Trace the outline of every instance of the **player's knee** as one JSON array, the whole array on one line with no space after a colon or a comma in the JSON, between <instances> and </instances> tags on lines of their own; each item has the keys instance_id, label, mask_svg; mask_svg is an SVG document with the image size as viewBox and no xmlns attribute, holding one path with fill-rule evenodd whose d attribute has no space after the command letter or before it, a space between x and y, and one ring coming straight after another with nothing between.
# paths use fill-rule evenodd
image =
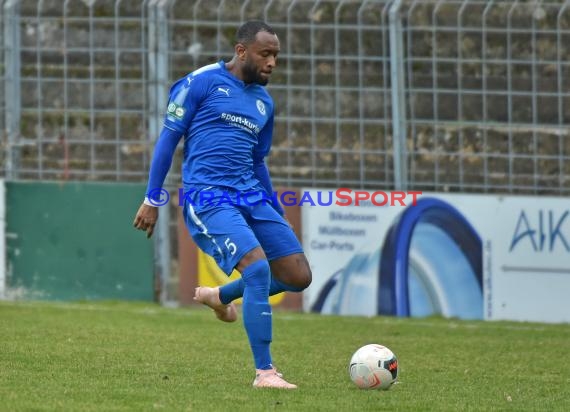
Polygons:
<instances>
[{"instance_id":1,"label":"player's knee","mask_svg":"<svg viewBox=\"0 0 570 412\"><path fill-rule=\"evenodd\" d=\"M269 288L270 276L270 267L268 261L264 259L260 259L248 265L241 273L243 281L245 286L248 287L267 289Z\"/></svg>"},{"instance_id":2,"label":"player's knee","mask_svg":"<svg viewBox=\"0 0 570 412\"><path fill-rule=\"evenodd\" d=\"M311 284L312 280L312 272L308 261L304 255L302 255L298 267L298 287L305 289Z\"/></svg>"},{"instance_id":3,"label":"player's knee","mask_svg":"<svg viewBox=\"0 0 570 412\"><path fill-rule=\"evenodd\" d=\"M312 280L312 272L309 266L305 265L303 269L300 271L299 278L299 283L297 287L304 289L308 287L311 284Z\"/></svg>"},{"instance_id":4,"label":"player's knee","mask_svg":"<svg viewBox=\"0 0 570 412\"><path fill-rule=\"evenodd\" d=\"M312 280L312 273L308 263L303 265L299 265L294 273L288 276L287 283L294 287L300 291L305 289L311 284Z\"/></svg>"},{"instance_id":5,"label":"player's knee","mask_svg":"<svg viewBox=\"0 0 570 412\"><path fill-rule=\"evenodd\" d=\"M312 278L311 270L308 262L304 254L300 253L275 260L271 262L271 268L273 276L281 282L292 288L291 290L300 291L306 289L311 284Z\"/></svg>"}]
</instances>

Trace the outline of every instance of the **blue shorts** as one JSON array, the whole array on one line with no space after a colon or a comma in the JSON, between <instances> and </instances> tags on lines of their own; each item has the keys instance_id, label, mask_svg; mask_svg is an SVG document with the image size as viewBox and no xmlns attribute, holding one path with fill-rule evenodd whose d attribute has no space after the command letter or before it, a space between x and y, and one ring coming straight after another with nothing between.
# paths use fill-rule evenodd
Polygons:
<instances>
[{"instance_id":1,"label":"blue shorts","mask_svg":"<svg viewBox=\"0 0 570 412\"><path fill-rule=\"evenodd\" d=\"M249 252L260 245L269 261L292 254L304 252L289 223L265 200L250 195L245 201L240 201L239 193L230 189L208 188L209 192L214 192L213 196L209 193L207 205L199 201L198 192L192 196L185 196L183 213L186 225L193 239L200 249L214 258L220 268L229 276L242 258Z\"/></svg>"}]
</instances>

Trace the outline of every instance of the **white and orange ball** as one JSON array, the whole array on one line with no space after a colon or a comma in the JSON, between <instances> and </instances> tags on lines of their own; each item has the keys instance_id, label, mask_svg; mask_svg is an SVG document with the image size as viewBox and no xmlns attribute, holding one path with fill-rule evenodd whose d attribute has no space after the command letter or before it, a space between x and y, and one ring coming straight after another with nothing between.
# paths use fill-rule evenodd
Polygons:
<instances>
[{"instance_id":1,"label":"white and orange ball","mask_svg":"<svg viewBox=\"0 0 570 412\"><path fill-rule=\"evenodd\" d=\"M389 389L398 377L398 360L394 353L387 347L377 344L369 344L359 348L353 355L350 361L349 368L350 379L361 389L381 389L385 390Z\"/></svg>"}]
</instances>

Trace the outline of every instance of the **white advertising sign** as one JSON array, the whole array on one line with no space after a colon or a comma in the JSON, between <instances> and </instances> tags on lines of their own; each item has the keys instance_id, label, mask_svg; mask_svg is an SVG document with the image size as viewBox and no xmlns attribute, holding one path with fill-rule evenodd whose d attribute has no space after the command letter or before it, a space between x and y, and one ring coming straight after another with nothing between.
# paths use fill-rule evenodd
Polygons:
<instances>
[{"instance_id":1,"label":"white advertising sign","mask_svg":"<svg viewBox=\"0 0 570 412\"><path fill-rule=\"evenodd\" d=\"M570 322L570 217L570 202L566 199L556 198L508 197L498 200L497 212L492 218L496 226L487 228L485 234L484 259L486 306L486 317L490 319L506 319L548 322Z\"/></svg>"},{"instance_id":2,"label":"white advertising sign","mask_svg":"<svg viewBox=\"0 0 570 412\"><path fill-rule=\"evenodd\" d=\"M355 199L361 192L355 191L349 192L345 190L338 192L332 189L307 189L302 191L307 199L313 199L312 204L308 202L302 203L303 245L313 273L312 285L303 293L303 305L305 310L311 310L336 273L356 258L369 256L382 241L387 230L397 216L405 207L414 203L417 195L411 194L387 200L382 194L391 192L379 192L375 197L373 192L368 192L372 199ZM358 314L371 316L376 314L373 303L376 299L376 284L372 281L361 278L356 280L353 275L353 284L359 282L360 286L349 287L355 297L350 304L346 299L343 306L351 306L345 311L332 311L336 313Z\"/></svg>"},{"instance_id":3,"label":"white advertising sign","mask_svg":"<svg viewBox=\"0 0 570 412\"><path fill-rule=\"evenodd\" d=\"M431 314L470 319L535 321L542 322L570 322L570 199L550 197L472 195L428 193L401 195L401 201L382 203L382 196L391 197L395 192L374 196L374 192L353 192L311 189L302 191L315 203L303 202L302 207L304 248L313 270L313 282L304 294L304 310L326 313L373 316L379 314L402 316L426 316ZM316 200L332 197L332 202Z\"/></svg>"}]
</instances>

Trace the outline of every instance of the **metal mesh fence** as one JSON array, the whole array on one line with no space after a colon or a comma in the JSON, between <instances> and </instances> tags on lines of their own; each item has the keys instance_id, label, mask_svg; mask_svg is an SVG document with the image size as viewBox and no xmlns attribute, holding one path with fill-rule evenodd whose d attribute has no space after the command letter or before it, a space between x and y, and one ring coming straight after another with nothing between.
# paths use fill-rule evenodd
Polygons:
<instances>
[{"instance_id":1,"label":"metal mesh fence","mask_svg":"<svg viewBox=\"0 0 570 412\"><path fill-rule=\"evenodd\" d=\"M0 142L1 140L0 149L0 164L5 166L6 141L7 141L5 120L6 106L6 99L5 86L6 82L5 55L5 34L4 19L0 17ZM4 6L2 2L0 2L0 6ZM3 13L3 9L1 9L2 15Z\"/></svg>"},{"instance_id":2,"label":"metal mesh fence","mask_svg":"<svg viewBox=\"0 0 570 412\"><path fill-rule=\"evenodd\" d=\"M195 68L232 55L235 28L246 19L261 18L275 26L282 44L279 66L269 88L276 101L275 141L270 165L276 184L299 186L346 186L369 188L402 186L425 190L569 194L568 178L570 145L565 127L568 115L568 2L486 1L475 0L391 1L305 0L281 1L123 0L2 0L0 76L2 143L1 171L5 177L24 179L146 180L153 139L158 133L169 83ZM179 182L179 163L173 167L169 184ZM396 74L403 77L401 87L391 87ZM390 10L397 11L398 27L389 18Z\"/></svg>"},{"instance_id":3,"label":"metal mesh fence","mask_svg":"<svg viewBox=\"0 0 570 412\"><path fill-rule=\"evenodd\" d=\"M570 116L568 70L568 48L570 16L567 2L483 1L413 1L403 10L406 23L406 53L408 120L411 149L409 153L410 184L416 188L456 191L568 194L570 190L570 141L566 126Z\"/></svg>"},{"instance_id":4,"label":"metal mesh fence","mask_svg":"<svg viewBox=\"0 0 570 412\"><path fill-rule=\"evenodd\" d=\"M135 2L128 2L64 1L40 1L19 1L19 42L20 73L13 73L20 90L19 125L18 136L14 143L17 154L12 176L22 179L141 180L144 170L148 165L148 135L146 125L148 111L146 95L146 23L145 8Z\"/></svg>"}]
</instances>

